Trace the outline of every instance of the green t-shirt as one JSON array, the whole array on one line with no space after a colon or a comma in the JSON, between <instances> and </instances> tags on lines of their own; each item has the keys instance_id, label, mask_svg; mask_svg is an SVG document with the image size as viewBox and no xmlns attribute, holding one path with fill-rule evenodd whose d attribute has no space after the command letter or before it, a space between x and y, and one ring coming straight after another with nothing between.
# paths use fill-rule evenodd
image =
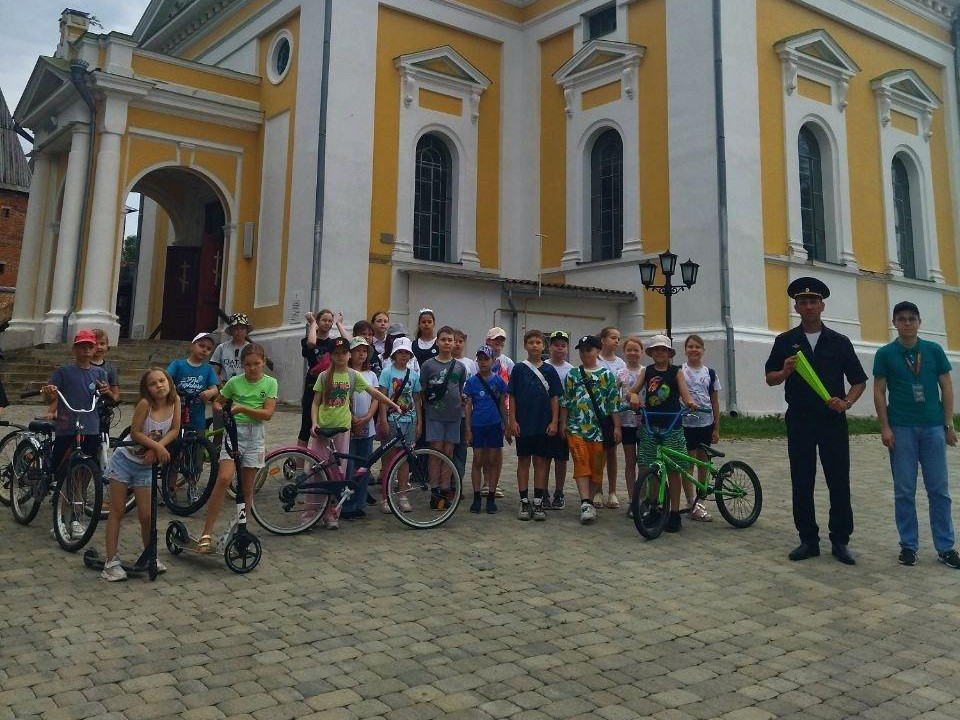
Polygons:
<instances>
[{"instance_id":1,"label":"green t-shirt","mask_svg":"<svg viewBox=\"0 0 960 720\"><path fill-rule=\"evenodd\" d=\"M231 399L236 403L255 409L262 409L267 399L277 399L278 389L278 384L275 378L265 375L255 382L248 381L244 375L240 374L229 379L220 392L222 396ZM240 424L255 424L260 422L241 413L235 416L236 422Z\"/></svg>"},{"instance_id":2,"label":"green t-shirt","mask_svg":"<svg viewBox=\"0 0 960 720\"><path fill-rule=\"evenodd\" d=\"M330 394L325 403L320 404L317 414L317 427L326 428L350 428L352 419L351 402L351 395L355 392L364 392L369 388L369 384L359 372L350 370L342 372L334 372ZM313 389L317 393L321 393L327 374L333 370L327 370L319 375Z\"/></svg>"},{"instance_id":3,"label":"green t-shirt","mask_svg":"<svg viewBox=\"0 0 960 720\"><path fill-rule=\"evenodd\" d=\"M935 426L944 424L943 408L938 381L939 375L951 372L951 365L940 345L934 342L918 339L917 345L907 350L897 339L879 349L874 357L873 376L887 379L887 412L890 425L901 426ZM922 386L922 401L914 394L914 384ZM919 362L919 374L915 376L910 365L916 367Z\"/></svg>"}]
</instances>

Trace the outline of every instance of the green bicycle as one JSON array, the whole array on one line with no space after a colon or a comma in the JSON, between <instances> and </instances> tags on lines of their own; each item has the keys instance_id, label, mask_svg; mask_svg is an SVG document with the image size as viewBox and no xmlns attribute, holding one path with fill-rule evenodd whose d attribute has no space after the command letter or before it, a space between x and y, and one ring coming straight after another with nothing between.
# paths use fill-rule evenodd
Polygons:
<instances>
[{"instance_id":1,"label":"green bicycle","mask_svg":"<svg viewBox=\"0 0 960 720\"><path fill-rule=\"evenodd\" d=\"M736 460L726 462L718 468L710 461L714 458L723 458L725 454L707 446L699 446L709 459L705 461L664 445L665 436L677 426L683 416L691 412L685 408L675 413L640 412L646 430L654 435L657 445L654 465L639 470L631 502L631 513L638 532L649 541L659 537L666 525L670 509L669 485L668 474L674 472L692 483L696 488L698 501L712 495L723 518L735 528L750 527L760 516L762 504L762 489L757 474L747 463ZM669 426L664 428L651 426L649 416L663 416L672 418ZM702 483L687 470L692 466L706 468L709 477Z\"/></svg>"}]
</instances>

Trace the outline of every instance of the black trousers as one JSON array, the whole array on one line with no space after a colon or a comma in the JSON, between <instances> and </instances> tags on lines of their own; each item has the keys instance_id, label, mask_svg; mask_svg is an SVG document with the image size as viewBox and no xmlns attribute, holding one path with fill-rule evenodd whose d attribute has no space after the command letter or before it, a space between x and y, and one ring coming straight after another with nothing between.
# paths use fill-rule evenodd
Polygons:
<instances>
[{"instance_id":1,"label":"black trousers","mask_svg":"<svg viewBox=\"0 0 960 720\"><path fill-rule=\"evenodd\" d=\"M829 526L831 543L847 544L854 527L850 493L849 471L850 463L849 440L846 416L831 412L808 412L788 410L786 416L789 461L791 474L794 521L801 543L819 543L819 529L816 519L814 497L816 462L818 451L830 497Z\"/></svg>"}]
</instances>

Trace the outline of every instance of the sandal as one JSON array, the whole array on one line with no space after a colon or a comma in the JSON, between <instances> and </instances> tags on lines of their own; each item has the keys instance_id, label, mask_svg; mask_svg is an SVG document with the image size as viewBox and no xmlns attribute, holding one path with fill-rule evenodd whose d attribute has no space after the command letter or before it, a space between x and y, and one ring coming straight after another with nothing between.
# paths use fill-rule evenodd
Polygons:
<instances>
[{"instance_id":1,"label":"sandal","mask_svg":"<svg viewBox=\"0 0 960 720\"><path fill-rule=\"evenodd\" d=\"M196 552L204 554L211 552L212 546L212 535L208 534L203 534L200 538L197 544Z\"/></svg>"}]
</instances>

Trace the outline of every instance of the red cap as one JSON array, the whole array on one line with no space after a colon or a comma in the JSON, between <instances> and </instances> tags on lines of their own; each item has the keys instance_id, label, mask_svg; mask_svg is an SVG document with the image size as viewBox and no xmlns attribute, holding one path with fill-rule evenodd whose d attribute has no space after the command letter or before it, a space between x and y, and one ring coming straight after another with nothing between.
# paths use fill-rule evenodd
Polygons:
<instances>
[{"instance_id":1,"label":"red cap","mask_svg":"<svg viewBox=\"0 0 960 720\"><path fill-rule=\"evenodd\" d=\"M77 332L72 345L76 345L84 343L90 343L96 345L97 341L97 337L92 330L85 329Z\"/></svg>"}]
</instances>

